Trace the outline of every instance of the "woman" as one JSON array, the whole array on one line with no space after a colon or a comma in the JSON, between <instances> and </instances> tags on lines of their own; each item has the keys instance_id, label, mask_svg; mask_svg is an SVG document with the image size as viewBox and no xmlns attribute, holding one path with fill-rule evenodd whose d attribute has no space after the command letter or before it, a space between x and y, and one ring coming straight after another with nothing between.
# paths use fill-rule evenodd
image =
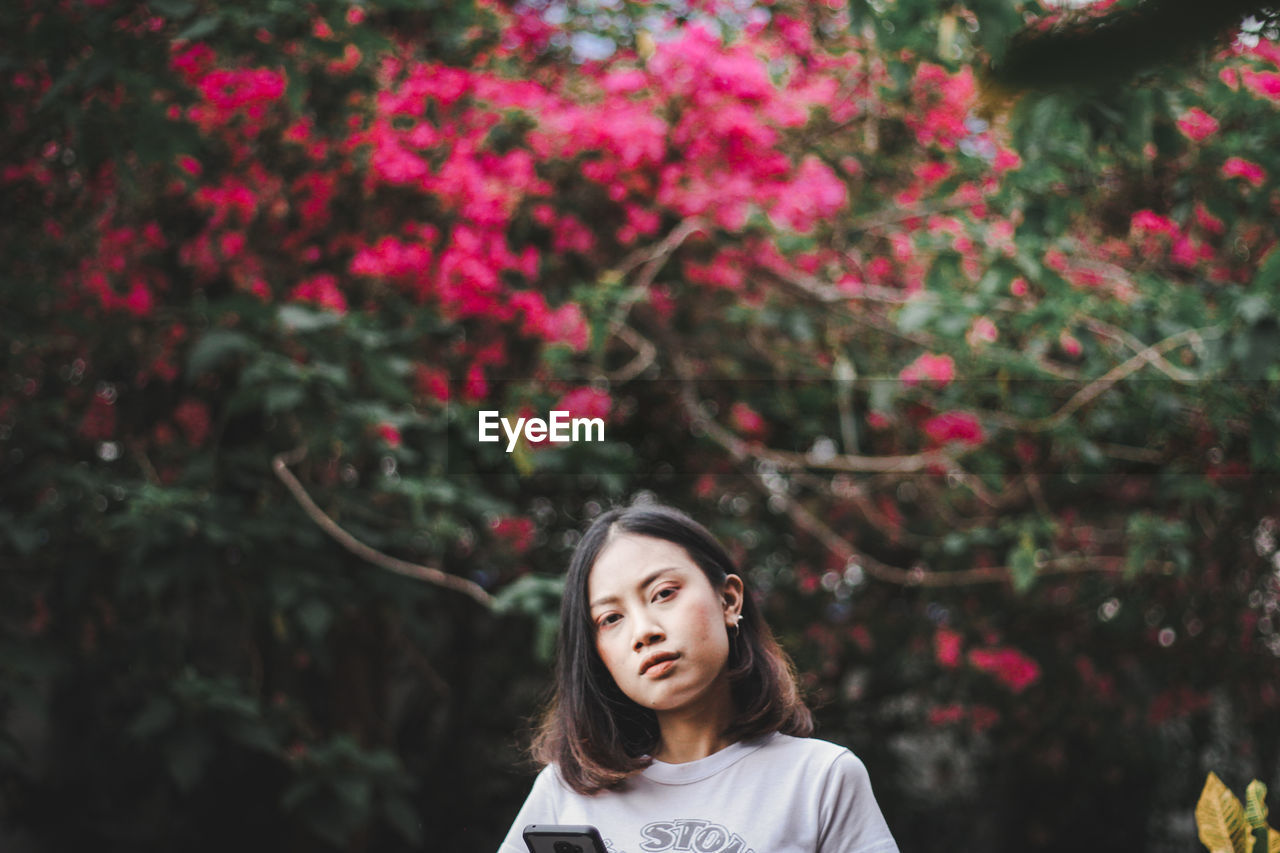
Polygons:
<instances>
[{"instance_id":1,"label":"woman","mask_svg":"<svg viewBox=\"0 0 1280 853\"><path fill-rule=\"evenodd\" d=\"M502 846L501 853L526 853L520 831L528 824L590 824L598 827L611 853L690 851L697 853L884 853L898 850L874 797L865 767L846 747L811 738L812 716L799 697L792 667L761 617L724 547L702 526L677 509L648 505L610 510L596 519L579 543L570 563L562 605L555 696L543 717L533 747L534 757L545 765Z\"/></svg>"}]
</instances>

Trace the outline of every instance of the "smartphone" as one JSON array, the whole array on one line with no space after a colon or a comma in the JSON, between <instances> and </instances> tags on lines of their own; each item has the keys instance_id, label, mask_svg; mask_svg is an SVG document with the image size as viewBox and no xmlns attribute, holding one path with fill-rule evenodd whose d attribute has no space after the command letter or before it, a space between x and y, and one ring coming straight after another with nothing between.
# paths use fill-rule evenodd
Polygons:
<instances>
[{"instance_id":1,"label":"smartphone","mask_svg":"<svg viewBox=\"0 0 1280 853\"><path fill-rule=\"evenodd\" d=\"M604 843L597 829L589 825L528 825L523 830L523 836L530 853L607 853Z\"/></svg>"}]
</instances>

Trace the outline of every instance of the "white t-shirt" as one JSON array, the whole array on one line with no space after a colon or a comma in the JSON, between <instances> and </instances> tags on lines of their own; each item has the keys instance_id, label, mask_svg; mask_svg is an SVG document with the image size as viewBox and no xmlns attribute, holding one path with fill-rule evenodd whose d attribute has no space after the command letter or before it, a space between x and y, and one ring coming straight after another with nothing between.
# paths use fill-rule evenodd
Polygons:
<instances>
[{"instance_id":1,"label":"white t-shirt","mask_svg":"<svg viewBox=\"0 0 1280 853\"><path fill-rule=\"evenodd\" d=\"M849 749L826 741L774 733L755 740L736 743L702 759L678 765L655 761L621 788L585 797L566 787L553 764L542 769L498 853L528 853L520 832L528 824L589 824L598 827L609 853L895 853L899 851L874 797L865 765Z\"/></svg>"}]
</instances>

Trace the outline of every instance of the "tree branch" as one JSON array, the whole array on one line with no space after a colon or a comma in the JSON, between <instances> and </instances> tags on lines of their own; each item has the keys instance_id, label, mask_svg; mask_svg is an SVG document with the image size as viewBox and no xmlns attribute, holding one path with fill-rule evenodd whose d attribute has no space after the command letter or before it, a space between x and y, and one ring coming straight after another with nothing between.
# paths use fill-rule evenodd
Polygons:
<instances>
[{"instance_id":1,"label":"tree branch","mask_svg":"<svg viewBox=\"0 0 1280 853\"><path fill-rule=\"evenodd\" d=\"M1056 428L1079 409L1091 402L1114 385L1164 354L1191 340L1199 340L1202 334L1216 330L1212 327L1201 329L1190 329L1168 337L1149 347L1145 347L1132 357L1091 382L1077 393L1061 408L1051 416L1024 424L1023 429L1040 432Z\"/></svg>"},{"instance_id":2,"label":"tree branch","mask_svg":"<svg viewBox=\"0 0 1280 853\"><path fill-rule=\"evenodd\" d=\"M272 461L272 469L311 520L349 552L362 559L389 571L462 593L487 608L493 608L493 597L476 583L440 570L391 557L359 541L320 509L287 466L300 462L307 455L305 445L289 452L275 455Z\"/></svg>"},{"instance_id":3,"label":"tree branch","mask_svg":"<svg viewBox=\"0 0 1280 853\"><path fill-rule=\"evenodd\" d=\"M1012 581L1011 569L1004 566L948 571L931 571L921 564L909 570L889 565L861 551L818 518L806 507L784 491L772 489L750 462L761 459L769 460L773 452L761 452L719 425L703 411L695 392L692 370L682 353L674 352L673 358L681 383L681 403L693 426L706 434L723 447L768 498L780 501L794 524L812 535L844 563L858 565L874 579L902 586L949 587ZM1047 560L1038 569L1038 575L1094 572L1119 573L1124 570L1124 557L1071 554Z\"/></svg>"}]
</instances>

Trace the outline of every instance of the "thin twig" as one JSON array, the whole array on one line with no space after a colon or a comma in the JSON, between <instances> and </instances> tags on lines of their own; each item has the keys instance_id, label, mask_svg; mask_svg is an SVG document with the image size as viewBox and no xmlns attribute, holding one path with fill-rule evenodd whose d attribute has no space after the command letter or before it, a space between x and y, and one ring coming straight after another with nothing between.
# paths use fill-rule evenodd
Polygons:
<instances>
[{"instance_id":1,"label":"thin twig","mask_svg":"<svg viewBox=\"0 0 1280 853\"><path fill-rule=\"evenodd\" d=\"M289 452L277 454L272 461L273 470L312 521L347 550L359 558L392 572L446 588L468 596L487 608L493 608L493 597L476 583L440 570L391 557L361 542L340 526L317 506L305 489L289 469L289 465L298 463L307 455L305 446Z\"/></svg>"},{"instance_id":2,"label":"thin twig","mask_svg":"<svg viewBox=\"0 0 1280 853\"><path fill-rule=\"evenodd\" d=\"M679 352L673 358L681 383L681 402L692 425L701 430L728 451L762 492L770 498L780 501L795 525L811 534L845 564L856 564L874 579L903 586L948 587L1011 581L1012 573L1008 566L1000 566L965 570L931 571L922 565L909 569L891 566L857 549L786 492L772 489L750 462L769 458L773 452L751 446L712 420L703 410L695 393L691 367ZM1095 572L1119 573L1124 570L1124 557L1071 555L1046 560L1037 567L1037 575Z\"/></svg>"},{"instance_id":3,"label":"thin twig","mask_svg":"<svg viewBox=\"0 0 1280 853\"><path fill-rule=\"evenodd\" d=\"M656 349L652 343L635 333L630 326L623 324L617 330L618 336L636 351L636 356L625 366L607 375L609 381L626 382L644 372L654 361L656 357Z\"/></svg>"},{"instance_id":4,"label":"thin twig","mask_svg":"<svg viewBox=\"0 0 1280 853\"><path fill-rule=\"evenodd\" d=\"M621 279L643 264L637 281L623 293L610 318L608 337L619 335L637 351L637 356L630 363L608 377L625 382L644 371L653 360L653 353L648 351L644 345L638 344L625 335L627 315L633 305L648 294L659 271L674 251L694 233L707 231L708 225L701 217L689 217L682 221L663 239L656 244L631 252L612 274Z\"/></svg>"},{"instance_id":5,"label":"thin twig","mask_svg":"<svg viewBox=\"0 0 1280 853\"><path fill-rule=\"evenodd\" d=\"M1140 351L1132 357L1091 382L1077 393L1053 415L1024 424L1023 429L1039 432L1055 429L1079 409L1086 405L1119 382L1151 362L1152 356L1161 356L1205 332L1214 331L1210 328L1185 330Z\"/></svg>"},{"instance_id":6,"label":"thin twig","mask_svg":"<svg viewBox=\"0 0 1280 853\"><path fill-rule=\"evenodd\" d=\"M1148 362L1177 382L1184 384L1191 384L1201 379L1195 374L1177 367L1158 355L1149 351L1142 342L1123 329L1113 326L1095 318L1086 316L1083 323L1096 333L1122 343L1139 354L1146 354Z\"/></svg>"}]
</instances>

